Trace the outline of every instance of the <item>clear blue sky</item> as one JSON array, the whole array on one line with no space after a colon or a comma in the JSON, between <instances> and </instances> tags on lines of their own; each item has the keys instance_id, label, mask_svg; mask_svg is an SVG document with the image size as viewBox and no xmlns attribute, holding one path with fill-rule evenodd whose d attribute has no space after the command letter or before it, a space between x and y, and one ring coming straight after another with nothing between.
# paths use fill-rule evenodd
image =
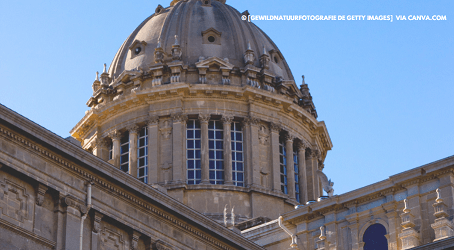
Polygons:
<instances>
[{"instance_id":1,"label":"clear blue sky","mask_svg":"<svg viewBox=\"0 0 454 250\"><path fill-rule=\"evenodd\" d=\"M447 15L447 21L292 21L255 21L274 41L283 53L299 86L303 73L308 83L320 118L326 122L334 147L328 154L325 164L325 172L335 183L335 193L340 194L387 178L391 175L452 155L454 147L454 1L405 0L391 1L288 0L284 1L242 0L227 0L228 4L242 12L247 9L252 14L285 15ZM97 71L101 71L103 63L109 63L125 39L143 20L153 13L159 3L167 8L171 0L151 1L43 1L0 1L0 102L19 113L63 137L67 137L71 128L82 118L87 108L85 104L92 92L91 85Z\"/></svg>"}]
</instances>

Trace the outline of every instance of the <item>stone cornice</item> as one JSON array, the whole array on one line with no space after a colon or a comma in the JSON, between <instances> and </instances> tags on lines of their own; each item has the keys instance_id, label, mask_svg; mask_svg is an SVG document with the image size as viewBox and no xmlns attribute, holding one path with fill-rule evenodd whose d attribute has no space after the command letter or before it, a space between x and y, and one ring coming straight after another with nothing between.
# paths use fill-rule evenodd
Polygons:
<instances>
[{"instance_id":1,"label":"stone cornice","mask_svg":"<svg viewBox=\"0 0 454 250\"><path fill-rule=\"evenodd\" d=\"M447 158L390 177L390 179L367 186L341 195L337 195L331 198L309 205L302 207L306 209L297 209L286 213L282 215L285 220L295 224L315 219L330 211L340 211L345 209L352 208L380 199L385 199L387 195L392 195L403 190L407 187L414 185L421 185L427 182L448 174L454 174L454 155ZM391 212L396 209L395 202L390 201L384 204L383 209ZM427 169L422 172L421 169Z\"/></svg>"},{"instance_id":2,"label":"stone cornice","mask_svg":"<svg viewBox=\"0 0 454 250\"><path fill-rule=\"evenodd\" d=\"M174 213L180 216L185 217L184 221L189 221L197 227L205 228L215 234L222 235L220 238L234 239L233 245L237 243L242 247L249 249L264 249L257 245L246 240L237 234L227 229L197 212L187 207L170 197L161 193L150 186L143 183L137 179L119 170L102 160L45 129L35 124L23 117L7 109L3 106L0 106L0 119L27 133L34 135L37 140L42 141L55 149L50 150L16 133L9 129L0 126L0 136L5 137L41 156L54 163L60 167L69 171L88 181L94 182L96 186L108 189L123 198L139 206L177 226L223 249L230 249L230 247L226 246L210 236L170 215L169 213ZM123 187L119 187L101 179L86 170L87 168L95 171L105 178L120 183L128 183ZM53 150L61 152L64 155L75 158L80 161L85 166L81 167L52 152ZM150 205L150 201L145 201L141 198L137 198L136 194L140 194L166 210L168 212L164 212ZM135 194L123 190L129 190Z\"/></svg>"},{"instance_id":3,"label":"stone cornice","mask_svg":"<svg viewBox=\"0 0 454 250\"><path fill-rule=\"evenodd\" d=\"M135 95L127 95L110 102L92 108L78 124L69 132L76 138L80 137L92 128L93 124L110 116L122 113L127 103L128 110L139 105L145 105L163 100L169 100L177 98L191 99L191 98L224 99L241 100L248 101L251 96L255 104L263 104L270 108L277 108L283 111L282 115L297 121L311 133L315 135L318 142L321 146L322 155L326 156L326 151L332 149L332 144L324 122L317 121L312 115L302 108L294 104L292 99L285 96L249 86L241 86L225 85L225 86L201 84L174 83L165 85L157 86L136 91Z\"/></svg>"}]
</instances>

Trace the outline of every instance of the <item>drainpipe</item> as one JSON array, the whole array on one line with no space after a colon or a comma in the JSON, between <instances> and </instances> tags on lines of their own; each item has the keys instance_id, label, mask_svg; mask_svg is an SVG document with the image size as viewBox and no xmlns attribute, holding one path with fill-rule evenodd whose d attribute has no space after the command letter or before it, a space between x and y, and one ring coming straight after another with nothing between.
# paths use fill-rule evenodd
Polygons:
<instances>
[{"instance_id":1,"label":"drainpipe","mask_svg":"<svg viewBox=\"0 0 454 250\"><path fill-rule=\"evenodd\" d=\"M89 182L87 186L87 212L83 215L81 219L80 232L80 250L82 250L83 236L83 225L84 221L88 215L89 210L90 211L92 204L91 205L92 188L92 184Z\"/></svg>"},{"instance_id":2,"label":"drainpipe","mask_svg":"<svg viewBox=\"0 0 454 250\"><path fill-rule=\"evenodd\" d=\"M292 233L291 232L290 230L283 225L283 218L281 215L278 219L278 223L279 227L281 227L285 232L291 236L292 241L290 246L292 249L296 249L297 247L297 236Z\"/></svg>"}]
</instances>

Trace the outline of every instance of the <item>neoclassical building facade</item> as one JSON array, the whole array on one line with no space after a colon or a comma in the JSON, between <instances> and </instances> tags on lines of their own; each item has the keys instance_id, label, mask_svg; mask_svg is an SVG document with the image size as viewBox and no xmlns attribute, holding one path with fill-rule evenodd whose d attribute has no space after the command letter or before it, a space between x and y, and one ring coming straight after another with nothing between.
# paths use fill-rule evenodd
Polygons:
<instances>
[{"instance_id":1,"label":"neoclassical building facade","mask_svg":"<svg viewBox=\"0 0 454 250\"><path fill-rule=\"evenodd\" d=\"M392 176L386 180L340 195L334 195L333 184L323 172L325 159L332 145L325 123L317 119L317 112L305 80L297 84L282 53L269 37L255 25L243 19L249 15L248 11L240 12L226 4L226 0L173 0L169 7L157 6L154 13L138 26L120 47L108 69L107 64L92 84L93 93L86 104L90 108L70 132L71 136L65 140L0 104L0 249L114 250L241 249L317 249L321 250L418 249L454 249L454 160L453 156Z\"/></svg>"},{"instance_id":2,"label":"neoclassical building facade","mask_svg":"<svg viewBox=\"0 0 454 250\"><path fill-rule=\"evenodd\" d=\"M86 104L91 108L83 118L71 131L71 135L81 142L83 148L146 183L166 187L169 195L198 211L214 219L221 220L226 206L230 209L235 207L236 217L238 222L262 216L272 218L299 205L323 196L323 188L330 190L331 186L323 181L323 161L332 144L324 122L317 120L317 113L304 78L299 88L283 56L275 44L254 24L242 20L242 14L222 1L173 1L169 8L157 7L154 14L147 19L129 36L115 56L111 65L93 83L93 95Z\"/></svg>"}]
</instances>

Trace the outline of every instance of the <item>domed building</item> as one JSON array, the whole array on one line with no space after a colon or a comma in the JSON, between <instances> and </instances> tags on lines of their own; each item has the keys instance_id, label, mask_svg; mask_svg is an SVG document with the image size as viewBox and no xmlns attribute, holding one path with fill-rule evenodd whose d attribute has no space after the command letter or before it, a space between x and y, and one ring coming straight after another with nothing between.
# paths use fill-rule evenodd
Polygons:
<instances>
[{"instance_id":1,"label":"domed building","mask_svg":"<svg viewBox=\"0 0 454 250\"><path fill-rule=\"evenodd\" d=\"M125 41L116 54L108 70L105 65L103 73L93 82L93 96L86 102L90 109L70 133L81 143L83 148L147 184L164 187L170 196L213 219L222 222L225 209L234 209L236 223L259 217L274 218L298 205L319 199L325 192L332 196L332 184L323 173L323 162L332 145L325 123L317 120L317 113L307 85L304 81L298 86L284 57L272 40L254 24L241 19L249 12L241 13L221 0L173 0L167 9L159 5L153 14L140 24Z\"/></svg>"}]
</instances>

